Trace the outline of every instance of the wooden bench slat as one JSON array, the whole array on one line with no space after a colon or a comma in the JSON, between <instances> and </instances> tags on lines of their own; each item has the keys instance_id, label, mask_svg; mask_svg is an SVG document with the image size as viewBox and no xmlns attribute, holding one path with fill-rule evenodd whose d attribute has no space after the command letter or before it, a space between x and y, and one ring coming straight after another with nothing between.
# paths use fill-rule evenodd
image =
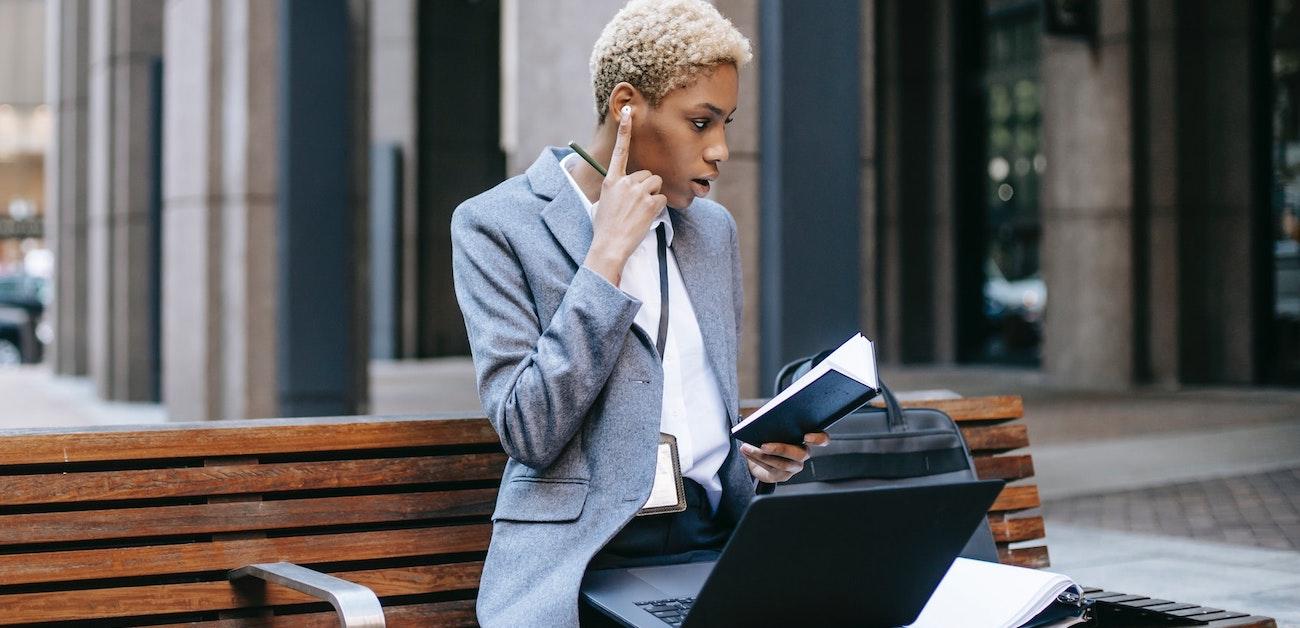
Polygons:
<instances>
[{"instance_id":1,"label":"wooden bench slat","mask_svg":"<svg viewBox=\"0 0 1300 628\"><path fill-rule=\"evenodd\" d=\"M1002 542L1015 542L1039 539L1045 537L1045 525L1042 516L1015 518L1005 518L994 514L989 520L989 526L995 541Z\"/></svg>"},{"instance_id":2,"label":"wooden bench slat","mask_svg":"<svg viewBox=\"0 0 1300 628\"><path fill-rule=\"evenodd\" d=\"M259 493L295 490L309 490L476 480L499 480L506 461L504 453L477 453L444 456L216 466L113 471L36 475L0 476L0 506L85 502L174 497Z\"/></svg>"},{"instance_id":3,"label":"wooden bench slat","mask_svg":"<svg viewBox=\"0 0 1300 628\"><path fill-rule=\"evenodd\" d=\"M426 628L433 625L442 628L466 628L478 626L476 618L474 600L458 600L446 602L385 607L384 612L387 628ZM337 628L339 622L336 612L296 614L263 618L232 619L161 625L154 628Z\"/></svg>"},{"instance_id":4,"label":"wooden bench slat","mask_svg":"<svg viewBox=\"0 0 1300 628\"><path fill-rule=\"evenodd\" d=\"M253 563L287 561L302 565L310 565L344 560L351 561L486 551L491 535L491 524L471 524L457 526L257 539L91 550L80 550L26 554L0 555L0 585L31 584L99 579L110 575L114 578L183 574L227 570Z\"/></svg>"},{"instance_id":5,"label":"wooden bench slat","mask_svg":"<svg viewBox=\"0 0 1300 628\"><path fill-rule=\"evenodd\" d=\"M1002 479L1008 481L1027 478L1034 476L1034 469L1031 455L1025 454L1023 455L977 456L974 459L977 476L982 479Z\"/></svg>"},{"instance_id":6,"label":"wooden bench slat","mask_svg":"<svg viewBox=\"0 0 1300 628\"><path fill-rule=\"evenodd\" d=\"M940 410L958 422L975 421L999 421L1023 418L1023 404L1020 396L1010 395L997 396L966 397L954 399L901 401L900 405L905 408L930 408Z\"/></svg>"},{"instance_id":7,"label":"wooden bench slat","mask_svg":"<svg viewBox=\"0 0 1300 628\"><path fill-rule=\"evenodd\" d=\"M78 541L189 535L422 520L489 515L494 507L497 489L471 489L467 490L246 502L236 502L120 509L9 515L0 517L0 546Z\"/></svg>"},{"instance_id":8,"label":"wooden bench slat","mask_svg":"<svg viewBox=\"0 0 1300 628\"><path fill-rule=\"evenodd\" d=\"M256 594L257 584L243 590L224 580L210 582L152 585L73 591L62 591L0 595L0 624L17 624L41 621L66 621L82 619L141 616L226 610L254 606L274 606L318 602L315 599L282 586L267 585L264 597ZM333 573L337 577L366 586L381 597L477 589L482 567L482 561Z\"/></svg>"},{"instance_id":9,"label":"wooden bench slat","mask_svg":"<svg viewBox=\"0 0 1300 628\"><path fill-rule=\"evenodd\" d=\"M1039 507L1041 504L1037 485L1030 484L1017 486L1005 486L989 510L993 512L998 512L1022 510Z\"/></svg>"},{"instance_id":10,"label":"wooden bench slat","mask_svg":"<svg viewBox=\"0 0 1300 628\"><path fill-rule=\"evenodd\" d=\"M453 415L446 418L382 418L342 417L323 419L275 419L147 426L109 426L52 430L30 429L0 429L0 465L10 465L180 458L310 452L421 447L449 445L499 445L498 437L485 418Z\"/></svg>"},{"instance_id":11,"label":"wooden bench slat","mask_svg":"<svg viewBox=\"0 0 1300 628\"><path fill-rule=\"evenodd\" d=\"M1001 542L997 546L1000 563L1036 569L1048 567L1050 563L1047 546L1036 546L1011 549Z\"/></svg>"},{"instance_id":12,"label":"wooden bench slat","mask_svg":"<svg viewBox=\"0 0 1300 628\"><path fill-rule=\"evenodd\" d=\"M984 426L961 426L961 430L969 448L972 452L991 451L1004 451L1028 447L1029 443L1027 427L1019 423L1015 424Z\"/></svg>"}]
</instances>

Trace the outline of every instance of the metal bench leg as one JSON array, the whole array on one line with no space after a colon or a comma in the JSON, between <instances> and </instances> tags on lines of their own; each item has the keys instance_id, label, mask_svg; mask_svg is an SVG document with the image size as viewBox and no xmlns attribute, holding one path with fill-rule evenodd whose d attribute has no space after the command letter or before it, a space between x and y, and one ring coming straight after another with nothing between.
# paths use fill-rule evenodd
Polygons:
<instances>
[{"instance_id":1,"label":"metal bench leg","mask_svg":"<svg viewBox=\"0 0 1300 628\"><path fill-rule=\"evenodd\" d=\"M229 572L228 579L232 581L247 577L252 577L287 587L308 595L330 602L337 612L343 628L385 628L385 621L382 608L376 595L367 587L288 562L278 562L248 565Z\"/></svg>"}]
</instances>

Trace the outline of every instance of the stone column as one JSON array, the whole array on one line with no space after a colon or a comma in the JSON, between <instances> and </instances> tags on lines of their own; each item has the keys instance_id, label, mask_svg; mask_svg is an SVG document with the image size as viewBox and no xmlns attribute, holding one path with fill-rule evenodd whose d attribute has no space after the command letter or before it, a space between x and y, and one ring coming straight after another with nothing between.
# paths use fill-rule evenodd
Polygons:
<instances>
[{"instance_id":1,"label":"stone column","mask_svg":"<svg viewBox=\"0 0 1300 628\"><path fill-rule=\"evenodd\" d=\"M383 318L395 328L386 337L395 338L392 357L412 357L417 355L418 327L418 272L419 230L417 198L417 85L416 62L418 50L417 6L415 0L371 0L370 47L371 142L374 147L396 146L399 154L401 188L396 190L399 212L395 219L397 250L385 253L396 257L391 267L397 276L395 283L399 295L391 295L399 304L390 318ZM373 181L372 185L385 185L387 181Z\"/></svg>"},{"instance_id":2,"label":"stone column","mask_svg":"<svg viewBox=\"0 0 1300 628\"><path fill-rule=\"evenodd\" d=\"M740 73L740 98L734 120L727 130L729 160L720 167L721 177L718 181L714 198L728 209L736 221L741 252L745 300L739 350L737 358L739 394L743 399L770 395L769 382L760 378L759 314L762 288L759 266L761 252L760 239L760 93L760 71L762 50L758 4L757 0L717 0L716 5L720 13L726 17L749 39L754 58Z\"/></svg>"},{"instance_id":3,"label":"stone column","mask_svg":"<svg viewBox=\"0 0 1300 628\"><path fill-rule=\"evenodd\" d=\"M88 373L87 344L87 308L88 268L86 252L87 218L87 136L88 48L90 7L88 0L60 0L48 3L47 74L47 91L54 122L50 149L46 158L46 229L55 260L52 312L55 337L51 359L54 372L61 375L82 376Z\"/></svg>"},{"instance_id":4,"label":"stone column","mask_svg":"<svg viewBox=\"0 0 1300 628\"><path fill-rule=\"evenodd\" d=\"M162 50L162 0L115 0L91 3L89 127L89 266L90 370L101 397L114 400L147 401L154 399L154 330L151 325L153 268L150 199L155 180L150 132L156 112L151 107L151 84L154 64Z\"/></svg>"},{"instance_id":5,"label":"stone column","mask_svg":"<svg viewBox=\"0 0 1300 628\"><path fill-rule=\"evenodd\" d=\"M278 39L279 3L256 0L229 0L222 5L221 177L221 245L220 262L221 282L222 411L220 418L258 418L279 416L276 333L278 283L274 270L277 264L278 148L277 134L279 93Z\"/></svg>"},{"instance_id":6,"label":"stone column","mask_svg":"<svg viewBox=\"0 0 1300 628\"><path fill-rule=\"evenodd\" d=\"M1042 230L1041 267L1049 293L1044 332L1044 369L1054 380L1079 388L1125 388L1133 382L1133 276L1134 199L1130 64L1132 30L1127 5L1116 2L1101 2L1097 42L1048 36L1042 41L1043 141L1047 163L1041 194Z\"/></svg>"},{"instance_id":7,"label":"stone column","mask_svg":"<svg viewBox=\"0 0 1300 628\"><path fill-rule=\"evenodd\" d=\"M1178 385L1180 356L1179 262L1178 161L1178 98L1175 87L1178 62L1174 0L1160 0L1134 4L1134 28L1144 40L1133 71L1143 73L1134 77L1143 92L1135 93L1139 106L1135 110L1138 132L1135 137L1142 176L1137 177L1137 200L1141 221L1138 230L1140 240L1134 254L1145 259L1145 270L1140 263L1136 295L1146 301L1139 309L1138 329L1135 338L1141 351L1135 365L1138 377L1166 387Z\"/></svg>"},{"instance_id":8,"label":"stone column","mask_svg":"<svg viewBox=\"0 0 1300 628\"><path fill-rule=\"evenodd\" d=\"M205 420L221 416L220 258L221 112L221 11L213 0L170 0L165 8L166 50L164 118L164 249L163 254L164 294L164 400L172 420Z\"/></svg>"}]
</instances>

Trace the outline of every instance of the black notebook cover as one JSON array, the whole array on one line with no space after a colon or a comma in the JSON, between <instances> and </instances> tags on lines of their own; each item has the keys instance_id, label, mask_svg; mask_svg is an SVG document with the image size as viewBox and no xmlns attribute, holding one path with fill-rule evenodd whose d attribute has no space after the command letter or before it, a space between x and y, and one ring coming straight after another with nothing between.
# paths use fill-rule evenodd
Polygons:
<instances>
[{"instance_id":1,"label":"black notebook cover","mask_svg":"<svg viewBox=\"0 0 1300 628\"><path fill-rule=\"evenodd\" d=\"M807 386L784 401L750 424L733 433L733 437L756 446L771 442L802 444L804 434L823 431L836 421L854 411L877 395L878 391L855 380L834 369L830 369Z\"/></svg>"}]
</instances>

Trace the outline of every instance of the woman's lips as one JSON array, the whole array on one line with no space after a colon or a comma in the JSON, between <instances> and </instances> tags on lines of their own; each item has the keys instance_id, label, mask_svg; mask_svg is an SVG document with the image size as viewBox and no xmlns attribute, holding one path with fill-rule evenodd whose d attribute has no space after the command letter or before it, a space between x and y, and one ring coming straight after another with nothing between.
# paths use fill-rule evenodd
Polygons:
<instances>
[{"instance_id":1,"label":"woman's lips","mask_svg":"<svg viewBox=\"0 0 1300 628\"><path fill-rule=\"evenodd\" d=\"M691 182L691 187L696 197L704 197L708 195L711 185L709 181L704 179L693 179Z\"/></svg>"}]
</instances>

